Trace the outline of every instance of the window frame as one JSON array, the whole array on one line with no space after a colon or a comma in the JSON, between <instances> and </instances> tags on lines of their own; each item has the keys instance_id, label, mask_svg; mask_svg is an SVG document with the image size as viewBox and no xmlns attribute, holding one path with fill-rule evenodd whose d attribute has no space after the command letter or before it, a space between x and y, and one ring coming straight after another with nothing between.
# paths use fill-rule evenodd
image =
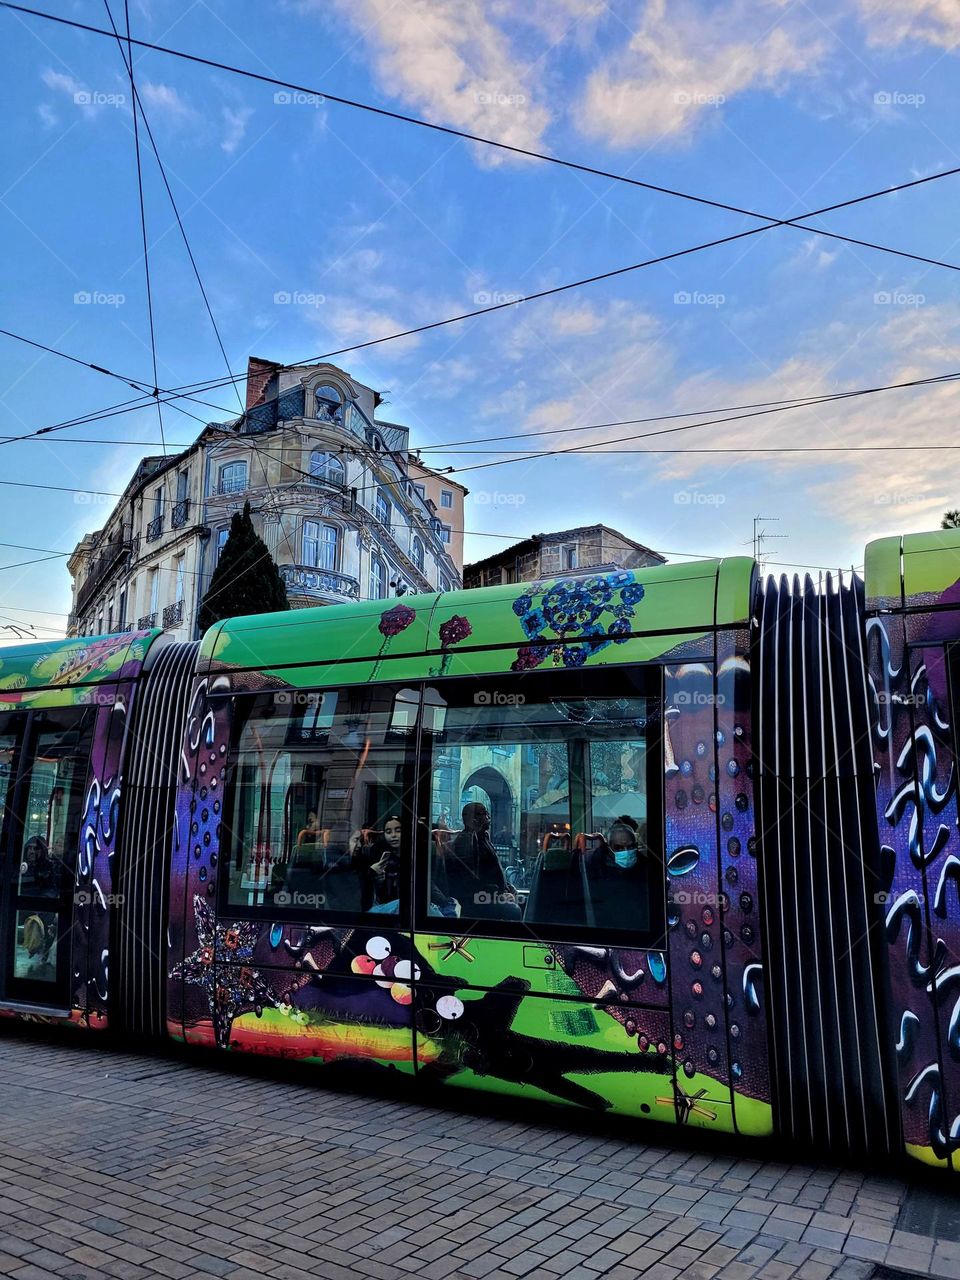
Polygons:
<instances>
[{"instance_id":1,"label":"window frame","mask_svg":"<svg viewBox=\"0 0 960 1280\"><path fill-rule=\"evenodd\" d=\"M311 451L308 468L311 481L322 482L334 484L342 488L346 486L346 469L342 458L335 452L328 449L316 448ZM331 467L339 473L335 476L330 475ZM322 467L317 463L317 459L323 459Z\"/></svg>"},{"instance_id":2,"label":"window frame","mask_svg":"<svg viewBox=\"0 0 960 1280\"><path fill-rule=\"evenodd\" d=\"M375 552L371 555L369 570L369 576L370 600L380 600L388 598L389 584L387 564L383 557ZM377 595L373 595L374 575L374 566L379 566L382 571L382 578L379 582L380 591Z\"/></svg>"},{"instance_id":3,"label":"window frame","mask_svg":"<svg viewBox=\"0 0 960 1280\"><path fill-rule=\"evenodd\" d=\"M88 790L97 723L96 709L88 704L64 704L8 714L18 736L8 787L0 837L8 854L16 849L22 858L25 846L26 813L38 743L49 723L64 715L81 729L85 753L81 755L75 831L66 830L64 852L60 864L59 892L51 897L22 892L9 857L7 873L0 874L0 936L4 945L0 958L0 990L3 1000L14 1005L29 1005L51 1009L69 1009L72 1003L71 980L74 952L74 901L85 800ZM54 914L59 921L54 980L15 976L17 917L24 912Z\"/></svg>"},{"instance_id":4,"label":"window frame","mask_svg":"<svg viewBox=\"0 0 960 1280\"><path fill-rule=\"evenodd\" d=\"M659 664L626 664L565 672L534 672L529 675L465 676L428 679L420 682L421 708L417 741L418 814L427 815L426 823L417 823L417 843L414 849L413 931L417 934L442 934L454 929L458 936L523 941L533 944L585 944L632 950L663 951L667 949L667 889L664 806L664 740L663 736L664 670ZM600 679L621 676L619 688L622 693L622 676L629 671L637 681L636 696L652 699L658 714L651 717L646 735L646 826L649 867L648 877L650 917L647 931L573 925L543 921L478 919L463 915L454 919L428 914L430 887L430 843L432 819L432 759L424 750L423 697L426 690L455 684L474 688L475 692L488 690L494 679L501 690L514 681L527 689L533 681L562 680L577 697L583 694L586 675Z\"/></svg>"},{"instance_id":5,"label":"window frame","mask_svg":"<svg viewBox=\"0 0 960 1280\"><path fill-rule=\"evenodd\" d=\"M425 565L425 548L422 540L418 535L414 535L411 542L411 559L418 571L423 574Z\"/></svg>"},{"instance_id":6,"label":"window frame","mask_svg":"<svg viewBox=\"0 0 960 1280\"><path fill-rule=\"evenodd\" d=\"M222 496L244 492L249 486L249 467L247 458L234 458L219 465L217 476L217 495ZM225 474L233 468L242 469L243 484L226 486Z\"/></svg>"},{"instance_id":7,"label":"window frame","mask_svg":"<svg viewBox=\"0 0 960 1280\"><path fill-rule=\"evenodd\" d=\"M230 919L292 923L321 920L335 927L348 926L366 928L379 924L387 930L409 933L412 916L411 888L413 877L413 853L416 847L416 838L419 786L416 774L418 751L418 731L422 694L417 703L417 716L412 735L407 739L402 768L404 772L403 789L411 799L400 811L405 827L399 877L399 909L396 915L375 912L327 910L319 907L277 905L273 902L256 905L231 903L230 898L230 869L234 848L233 822L239 773L237 753L243 730L258 701L285 691L278 690L271 694L263 691L213 694L210 701L218 708L226 701L230 704L230 731L223 799L223 818L217 858L223 871L218 877L215 900L219 921ZM361 686L333 683L329 685L298 689L297 693L305 695L355 689ZM392 688L397 692L415 685L408 682L377 683L378 688Z\"/></svg>"},{"instance_id":8,"label":"window frame","mask_svg":"<svg viewBox=\"0 0 960 1280\"><path fill-rule=\"evenodd\" d=\"M219 849L220 862L226 873L219 876L216 901L219 919L296 922L321 920L334 926L351 925L364 928L380 920L385 928L423 935L446 934L541 944L592 944L632 950L663 951L668 949L664 798L664 669L659 663L614 665L575 671L534 672L525 676L497 675L499 685L516 682L529 690L532 682L568 685L573 696L582 696L587 675L598 678L587 686L622 691L624 673L632 673L638 697L651 698L655 710L646 727L646 825L650 919L647 931L552 923L428 915L431 881L432 757L422 725L425 691L456 685L476 691L490 686L491 676L461 676L377 682L376 688L413 689L418 693L416 719L404 753L404 789L412 798L404 807L405 839L400 876L400 906L398 916L326 910L317 907L231 904L229 865L235 851L232 825L238 780L237 751L243 729L263 692L242 692L213 695L219 705L224 698L230 702L230 743L224 793L224 820ZM355 689L356 685L333 683L295 690L303 695Z\"/></svg>"}]
</instances>

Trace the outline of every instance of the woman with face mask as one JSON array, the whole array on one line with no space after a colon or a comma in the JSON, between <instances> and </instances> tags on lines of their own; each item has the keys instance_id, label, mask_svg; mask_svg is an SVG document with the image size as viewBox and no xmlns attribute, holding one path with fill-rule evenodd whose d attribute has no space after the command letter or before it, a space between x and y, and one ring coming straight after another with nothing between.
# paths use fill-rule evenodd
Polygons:
<instances>
[{"instance_id":1,"label":"woman with face mask","mask_svg":"<svg viewBox=\"0 0 960 1280\"><path fill-rule=\"evenodd\" d=\"M649 901L645 858L639 847L639 825L630 815L621 815L612 821L606 839L599 835L592 838L593 847L583 854L583 864L595 928L634 931L647 928L649 918Z\"/></svg>"}]
</instances>

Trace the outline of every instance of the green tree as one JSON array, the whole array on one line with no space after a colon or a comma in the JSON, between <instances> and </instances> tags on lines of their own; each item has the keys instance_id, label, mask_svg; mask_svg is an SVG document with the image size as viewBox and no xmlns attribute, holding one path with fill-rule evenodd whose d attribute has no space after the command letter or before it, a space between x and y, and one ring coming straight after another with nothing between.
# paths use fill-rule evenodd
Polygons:
<instances>
[{"instance_id":1,"label":"green tree","mask_svg":"<svg viewBox=\"0 0 960 1280\"><path fill-rule=\"evenodd\" d=\"M945 512L941 522L941 528L944 529L960 528L960 510L956 509L952 509Z\"/></svg>"},{"instance_id":2,"label":"green tree","mask_svg":"<svg viewBox=\"0 0 960 1280\"><path fill-rule=\"evenodd\" d=\"M219 620L239 616L286 610L290 608L284 582L265 544L254 530L248 501L241 512L233 513L230 532L200 608L199 625L201 634Z\"/></svg>"}]
</instances>

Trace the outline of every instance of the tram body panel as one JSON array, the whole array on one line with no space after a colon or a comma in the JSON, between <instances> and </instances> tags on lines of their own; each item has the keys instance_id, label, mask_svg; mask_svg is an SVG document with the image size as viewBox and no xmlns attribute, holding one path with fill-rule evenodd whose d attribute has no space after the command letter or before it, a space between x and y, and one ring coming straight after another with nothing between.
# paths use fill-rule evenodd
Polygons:
<instances>
[{"instance_id":1,"label":"tram body panel","mask_svg":"<svg viewBox=\"0 0 960 1280\"><path fill-rule=\"evenodd\" d=\"M746 989L737 945L758 956L758 938L724 942L716 793L730 802L743 846L753 832L746 773L715 783L721 765L747 758L748 683L732 679L745 657L753 565L741 561L621 572L425 598L231 621L205 639L182 754L171 884L168 1026L174 1036L246 1051L416 1071L427 1079L563 1100L730 1130L739 1093L744 1132L769 1131L762 1020L742 1002L762 1000L756 967ZM601 916L524 918L514 904L498 922L496 905L447 899L434 880L437 813L459 825L460 801L481 787L491 810L511 796L537 860L548 835L610 826L621 809L635 808L638 829L648 821L658 903L649 920L625 916L605 934ZM343 914L326 890L347 829L337 807L346 792L368 795L351 809L352 821L382 826L393 794L377 753L390 765L390 743L407 743L393 765L398 780L416 743L418 778L406 773L405 838L417 853L398 907ZM673 996L665 938L667 884L695 890L698 934L710 933L709 994ZM688 812L675 807L667 836L670 878L663 873L663 790L681 766L664 767L663 711L677 693L678 734L704 775ZM321 893L304 892L290 847L306 798L324 795L316 841L325 841ZM357 777L350 783L332 747L339 733L343 751L352 733ZM715 727L717 643L728 707L720 733ZM272 779L253 802L233 803L239 786L252 789L257 764ZM388 695L377 726L363 725L363 701ZM282 774L283 835L276 804L263 798ZM677 954L687 986L691 947L685 934ZM458 757L456 779L443 781L451 753ZM717 621L742 626L715 640ZM723 978L727 951L736 994ZM440 918L453 901L460 919ZM712 695L701 704L704 671ZM726 1046L742 1034L734 1060ZM527 708L512 719L501 706ZM450 735L459 715L465 736Z\"/></svg>"},{"instance_id":2,"label":"tram body panel","mask_svg":"<svg viewBox=\"0 0 960 1280\"><path fill-rule=\"evenodd\" d=\"M0 1014L105 1029L109 1020L111 933L115 904L114 871L121 806L123 761L138 678L157 631L25 646L0 652L0 734L17 743L3 780L10 809L3 827L3 902Z\"/></svg>"},{"instance_id":3,"label":"tram body panel","mask_svg":"<svg viewBox=\"0 0 960 1280\"><path fill-rule=\"evenodd\" d=\"M957 822L957 679L951 668L960 634L960 554L955 531L881 540L866 549L869 669L877 695L879 717L874 737L880 839L886 862L885 910L889 957L888 978L894 1014L903 1135L907 1152L924 1163L960 1170L960 892L960 837Z\"/></svg>"}]
</instances>

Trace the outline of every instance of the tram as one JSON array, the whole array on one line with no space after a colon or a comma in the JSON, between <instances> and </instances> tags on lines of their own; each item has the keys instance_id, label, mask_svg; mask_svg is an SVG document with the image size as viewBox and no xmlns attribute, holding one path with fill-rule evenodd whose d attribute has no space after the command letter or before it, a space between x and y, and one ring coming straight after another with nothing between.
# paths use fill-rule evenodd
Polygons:
<instances>
[{"instance_id":1,"label":"tram","mask_svg":"<svg viewBox=\"0 0 960 1280\"><path fill-rule=\"evenodd\" d=\"M761 582L754 561L740 557L231 619L191 644L151 631L0 649L0 1014L282 1058L405 1073L431 1088L465 1086L753 1137L775 1135L821 1151L913 1157L935 1167L960 1171L960 835L957 818L955 703L960 687L960 532L886 538L868 545L863 578Z\"/></svg>"}]
</instances>

